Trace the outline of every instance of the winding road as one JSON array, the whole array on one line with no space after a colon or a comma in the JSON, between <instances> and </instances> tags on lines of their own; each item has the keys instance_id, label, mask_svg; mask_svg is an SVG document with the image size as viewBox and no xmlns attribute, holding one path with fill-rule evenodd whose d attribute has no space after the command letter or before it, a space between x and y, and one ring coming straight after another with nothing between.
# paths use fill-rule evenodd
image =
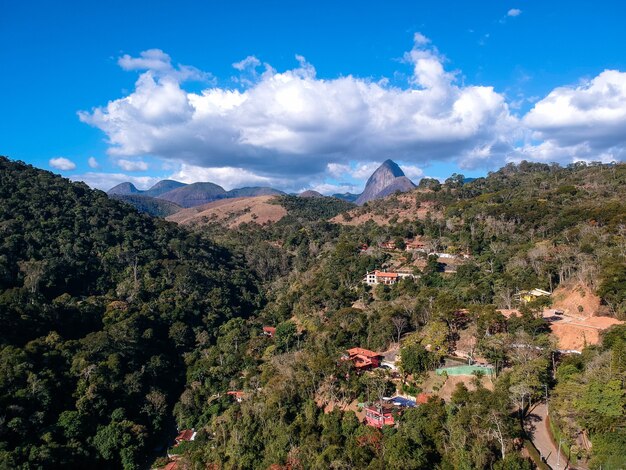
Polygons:
<instances>
[{"instance_id":1,"label":"winding road","mask_svg":"<svg viewBox=\"0 0 626 470\"><path fill-rule=\"evenodd\" d=\"M586 470L588 467L577 465L575 468L569 465L568 458L563 454L563 448L559 459L558 454L558 449L553 440L548 425L548 408L543 401L532 408L525 422L525 427L530 436L533 443L548 466L554 470Z\"/></svg>"}]
</instances>

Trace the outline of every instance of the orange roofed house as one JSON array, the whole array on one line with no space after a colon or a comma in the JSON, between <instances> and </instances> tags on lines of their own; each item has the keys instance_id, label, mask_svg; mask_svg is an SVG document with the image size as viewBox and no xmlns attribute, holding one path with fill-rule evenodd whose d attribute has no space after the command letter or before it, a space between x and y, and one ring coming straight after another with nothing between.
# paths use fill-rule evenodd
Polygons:
<instances>
[{"instance_id":1,"label":"orange roofed house","mask_svg":"<svg viewBox=\"0 0 626 470\"><path fill-rule=\"evenodd\" d=\"M404 278L414 278L413 274L405 272L392 272L380 271L376 270L372 272L367 272L365 277L364 282L369 285L376 285L381 284L388 285L392 285Z\"/></svg>"},{"instance_id":2,"label":"orange roofed house","mask_svg":"<svg viewBox=\"0 0 626 470\"><path fill-rule=\"evenodd\" d=\"M263 326L263 335L268 336L266 337L272 338L274 337L276 333L276 329L275 327L267 326Z\"/></svg>"},{"instance_id":3,"label":"orange roofed house","mask_svg":"<svg viewBox=\"0 0 626 470\"><path fill-rule=\"evenodd\" d=\"M383 356L375 352L358 347L347 350L348 355L343 359L351 361L357 370L367 370L379 367L382 360Z\"/></svg>"},{"instance_id":4,"label":"orange roofed house","mask_svg":"<svg viewBox=\"0 0 626 470\"><path fill-rule=\"evenodd\" d=\"M178 445L183 442L196 440L195 439L197 433L192 429L187 429L182 431L181 431L175 439L176 444L174 445Z\"/></svg>"}]
</instances>

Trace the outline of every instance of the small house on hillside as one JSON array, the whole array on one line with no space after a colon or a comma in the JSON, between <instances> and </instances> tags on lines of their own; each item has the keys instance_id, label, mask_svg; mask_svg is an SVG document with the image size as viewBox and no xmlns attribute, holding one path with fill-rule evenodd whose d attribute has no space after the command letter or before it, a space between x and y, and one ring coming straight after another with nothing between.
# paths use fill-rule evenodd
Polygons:
<instances>
[{"instance_id":1,"label":"small house on hillside","mask_svg":"<svg viewBox=\"0 0 626 470\"><path fill-rule=\"evenodd\" d=\"M175 439L176 444L174 445L176 446L184 442L194 441L197 433L192 429L185 429L187 430L182 430Z\"/></svg>"},{"instance_id":2,"label":"small house on hillside","mask_svg":"<svg viewBox=\"0 0 626 470\"><path fill-rule=\"evenodd\" d=\"M393 426L395 422L393 415L394 407L390 404L375 404L364 407L365 415L365 421L368 426L376 427L380 429L385 425Z\"/></svg>"},{"instance_id":3,"label":"small house on hillside","mask_svg":"<svg viewBox=\"0 0 626 470\"><path fill-rule=\"evenodd\" d=\"M269 338L273 338L274 337L276 333L276 329L275 327L267 326L263 326L263 335L269 337Z\"/></svg>"},{"instance_id":4,"label":"small house on hillside","mask_svg":"<svg viewBox=\"0 0 626 470\"><path fill-rule=\"evenodd\" d=\"M380 247L384 249L395 250L396 248L396 243L393 241L387 241L389 242L384 242L380 243Z\"/></svg>"},{"instance_id":5,"label":"small house on hillside","mask_svg":"<svg viewBox=\"0 0 626 470\"><path fill-rule=\"evenodd\" d=\"M416 240L412 240L410 241L406 241L406 245L405 250L408 251L424 251L425 249L425 245L423 242Z\"/></svg>"},{"instance_id":6,"label":"small house on hillside","mask_svg":"<svg viewBox=\"0 0 626 470\"><path fill-rule=\"evenodd\" d=\"M347 350L347 356L344 356L344 360L348 360L352 362L354 366L357 370L367 370L380 367L383 357L381 354L365 349L357 347Z\"/></svg>"},{"instance_id":7,"label":"small house on hillside","mask_svg":"<svg viewBox=\"0 0 626 470\"><path fill-rule=\"evenodd\" d=\"M376 285L380 284L387 285L391 285L396 284L400 280L406 278L412 278L416 277L411 273L405 272L392 272L380 271L376 270L372 272L367 272L363 282L369 285Z\"/></svg>"},{"instance_id":8,"label":"small house on hillside","mask_svg":"<svg viewBox=\"0 0 626 470\"><path fill-rule=\"evenodd\" d=\"M516 295L521 301L526 302L530 302L540 297L551 296L551 293L541 289L535 288L528 291L521 291Z\"/></svg>"},{"instance_id":9,"label":"small house on hillside","mask_svg":"<svg viewBox=\"0 0 626 470\"><path fill-rule=\"evenodd\" d=\"M227 394L228 395L232 397L237 403L241 403L242 402L245 395L243 391L228 391Z\"/></svg>"}]
</instances>

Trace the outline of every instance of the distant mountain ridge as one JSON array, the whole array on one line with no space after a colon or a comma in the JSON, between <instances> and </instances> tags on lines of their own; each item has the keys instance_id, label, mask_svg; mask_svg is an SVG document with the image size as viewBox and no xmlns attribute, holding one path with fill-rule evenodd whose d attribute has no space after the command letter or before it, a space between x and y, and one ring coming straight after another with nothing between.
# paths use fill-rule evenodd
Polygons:
<instances>
[{"instance_id":1,"label":"distant mountain ridge","mask_svg":"<svg viewBox=\"0 0 626 470\"><path fill-rule=\"evenodd\" d=\"M397 192L407 192L417 187L409 178L407 178L401 168L392 160L388 159L371 175L366 184L364 191L355 201L357 205L362 205L369 201L382 198Z\"/></svg>"},{"instance_id":2,"label":"distant mountain ridge","mask_svg":"<svg viewBox=\"0 0 626 470\"><path fill-rule=\"evenodd\" d=\"M208 182L200 182L188 184L172 180L161 180L147 190L139 190L130 182L121 183L107 191L107 195L120 197L135 196L141 196L141 199L133 198L124 198L125 201L134 205L140 210L146 207L149 198L167 201L183 208L196 207L219 199L276 195L284 195L284 192L268 187L248 187L238 188L227 191L219 185ZM158 202L154 201L151 206L158 207ZM168 206L167 211L173 210L175 206Z\"/></svg>"},{"instance_id":3,"label":"distant mountain ridge","mask_svg":"<svg viewBox=\"0 0 626 470\"><path fill-rule=\"evenodd\" d=\"M131 182L125 182L117 185L106 192L111 196L141 196L141 198L133 197L124 197L125 201L134 205L140 210L146 212L145 207L151 207L150 213L163 211L171 214L176 206L161 207L157 201L151 202L146 198L153 198L170 202L183 208L197 207L208 203L222 199L280 195L286 195L282 191L267 187L249 187L237 188L227 191L222 187L216 184L208 182L199 182L188 184L172 180L161 180L147 190L139 190ZM417 187L407 176L396 163L388 159L370 176L363 191L360 195L351 193L335 194L332 197L362 205L371 200L380 199L398 192L407 192ZM300 196L304 198L318 198L324 196L314 190L304 191Z\"/></svg>"}]
</instances>

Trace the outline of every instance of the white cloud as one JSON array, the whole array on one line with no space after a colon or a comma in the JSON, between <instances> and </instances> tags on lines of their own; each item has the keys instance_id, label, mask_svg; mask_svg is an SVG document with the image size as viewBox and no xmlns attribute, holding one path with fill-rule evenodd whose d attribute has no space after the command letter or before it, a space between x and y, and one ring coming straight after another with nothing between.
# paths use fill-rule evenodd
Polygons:
<instances>
[{"instance_id":1,"label":"white cloud","mask_svg":"<svg viewBox=\"0 0 626 470\"><path fill-rule=\"evenodd\" d=\"M532 133L532 139L536 142L525 146L521 151L535 160L569 162L579 160L622 160L626 154L626 73L613 70L607 70L590 80L585 80L576 86L560 87L553 90L548 96L537 102L524 118L523 122Z\"/></svg>"},{"instance_id":2,"label":"white cloud","mask_svg":"<svg viewBox=\"0 0 626 470\"><path fill-rule=\"evenodd\" d=\"M151 155L196 166L245 168L253 173L276 178L324 173L328 163L347 164L352 161L369 162L381 160L381 156L416 164L453 155L461 161L478 146L490 145L516 125L516 118L510 115L505 99L491 87L457 85L454 74L445 71L442 58L423 35L417 34L414 47L405 57L413 69L410 86L399 88L384 82L347 76L334 79L319 79L313 66L298 55L299 66L291 70L277 72L270 68L244 90L210 87L198 93L184 91L176 75L154 72L168 70L169 56L153 51L138 58L124 57L122 63L127 68L152 67L139 76L133 93L89 112L80 112L80 119L106 132L110 143L109 154L120 157ZM236 64L242 68L246 63L256 65L254 57ZM492 155L502 160L505 155Z\"/></svg>"},{"instance_id":3,"label":"white cloud","mask_svg":"<svg viewBox=\"0 0 626 470\"><path fill-rule=\"evenodd\" d=\"M401 168L405 174L408 178L414 180L422 178L424 174L423 170L417 166L411 165L401 165Z\"/></svg>"},{"instance_id":4,"label":"white cloud","mask_svg":"<svg viewBox=\"0 0 626 470\"><path fill-rule=\"evenodd\" d=\"M229 187L251 184L265 184L296 189L323 183L326 178L365 180L385 157L401 162L410 177L419 178L423 167L434 161L450 161L465 169L484 168L493 169L505 162L520 159L567 162L579 159L607 158L622 159L626 151L626 73L607 71L574 87L557 88L544 98L537 101L530 113L520 118L513 114L505 96L490 86L476 86L459 83L457 73L445 69L446 60L424 35L415 33L413 48L404 55L404 63L412 67L408 82L404 87L391 85L385 78L370 80L349 75L330 79L318 78L314 67L301 56L296 57L298 64L294 69L278 72L252 55L232 65L242 73L234 82L239 88L209 86L199 92L188 92L182 85L194 68L173 65L170 57L161 50L144 51L139 57L123 56L119 65L128 70L145 70L137 79L134 91L101 107L79 114L81 120L102 130L108 138L110 154L124 162L150 155L181 167L181 178L214 181ZM255 70L261 65L265 67L261 74Z\"/></svg>"},{"instance_id":5,"label":"white cloud","mask_svg":"<svg viewBox=\"0 0 626 470\"><path fill-rule=\"evenodd\" d=\"M94 158L93 156L88 158L88 164L90 168L94 169L99 167L99 164L95 157Z\"/></svg>"},{"instance_id":6,"label":"white cloud","mask_svg":"<svg viewBox=\"0 0 626 470\"><path fill-rule=\"evenodd\" d=\"M144 176L138 177L120 173L88 172L83 174L69 176L71 180L78 181L82 181L92 187L106 191L118 184L126 182L131 182L139 189L147 189L152 186L162 178Z\"/></svg>"},{"instance_id":7,"label":"white cloud","mask_svg":"<svg viewBox=\"0 0 626 470\"><path fill-rule=\"evenodd\" d=\"M258 175L244 169L231 167L211 168L207 168L186 164L182 164L179 170L168 177L177 181L188 183L201 182L211 182L219 185L228 190L235 188L240 188L246 186L263 186L284 187L289 183L283 180Z\"/></svg>"},{"instance_id":8,"label":"white cloud","mask_svg":"<svg viewBox=\"0 0 626 470\"><path fill-rule=\"evenodd\" d=\"M311 186L307 186L300 188L297 192L299 193L308 189L313 190L325 195L340 194L347 193L358 194L363 191L363 187L358 185L344 184L318 183Z\"/></svg>"},{"instance_id":9,"label":"white cloud","mask_svg":"<svg viewBox=\"0 0 626 470\"><path fill-rule=\"evenodd\" d=\"M124 170L133 172L138 171L146 171L148 168L148 164L143 161L139 161L123 159L116 160L116 165Z\"/></svg>"},{"instance_id":10,"label":"white cloud","mask_svg":"<svg viewBox=\"0 0 626 470\"><path fill-rule=\"evenodd\" d=\"M205 73L194 67L183 65L173 66L169 55L159 49L152 49L141 52L139 57L132 57L126 54L118 59L118 64L123 69L128 71L135 70L146 70L155 76L169 77L181 82L188 80L192 80L205 81L210 79L210 74Z\"/></svg>"},{"instance_id":11,"label":"white cloud","mask_svg":"<svg viewBox=\"0 0 626 470\"><path fill-rule=\"evenodd\" d=\"M240 62L233 63L232 65L236 70L242 71L251 68L253 69L261 65L260 60L254 56L248 56Z\"/></svg>"},{"instance_id":12,"label":"white cloud","mask_svg":"<svg viewBox=\"0 0 626 470\"><path fill-rule=\"evenodd\" d=\"M73 170L76 168L76 164L72 161L64 157L59 157L57 158L53 158L49 160L49 166L55 169L66 171Z\"/></svg>"},{"instance_id":13,"label":"white cloud","mask_svg":"<svg viewBox=\"0 0 626 470\"><path fill-rule=\"evenodd\" d=\"M507 15L507 16L512 17L516 17L522 14L522 10L515 8L512 9L508 10Z\"/></svg>"}]
</instances>

